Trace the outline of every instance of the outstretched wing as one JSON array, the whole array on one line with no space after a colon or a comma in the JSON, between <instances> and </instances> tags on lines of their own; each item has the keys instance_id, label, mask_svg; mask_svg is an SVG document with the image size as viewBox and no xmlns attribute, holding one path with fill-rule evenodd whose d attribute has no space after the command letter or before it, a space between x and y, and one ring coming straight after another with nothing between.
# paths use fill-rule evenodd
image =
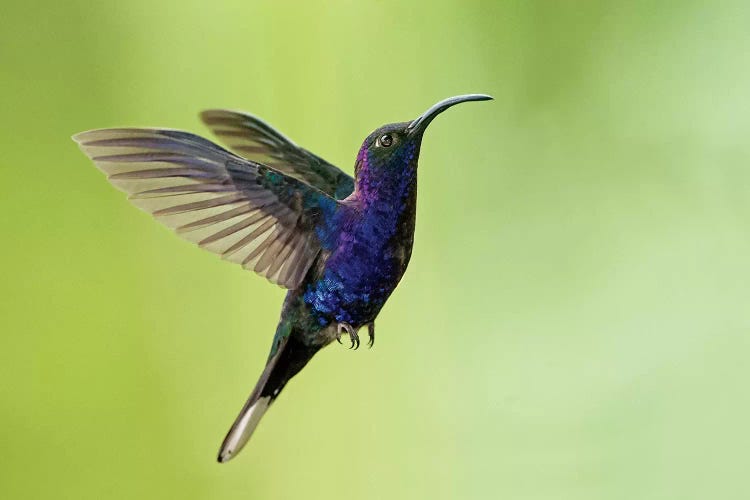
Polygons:
<instances>
[{"instance_id":1,"label":"outstretched wing","mask_svg":"<svg viewBox=\"0 0 750 500\"><path fill-rule=\"evenodd\" d=\"M273 282L290 289L297 288L321 249L321 243L316 233L327 215L338 209L338 203L333 198L301 181L283 174L271 168L239 157L205 139L187 132L159 129L126 128L95 130L78 134L73 138L115 186L129 194L133 203L152 214L185 238L201 246L266 277Z\"/></svg>"},{"instance_id":2,"label":"outstretched wing","mask_svg":"<svg viewBox=\"0 0 750 500\"><path fill-rule=\"evenodd\" d=\"M354 179L335 166L299 146L259 118L242 112L216 109L203 111L200 116L203 122L211 129L212 133L222 140L231 150L245 158L271 167L279 171L303 181L337 199L347 198L354 188Z\"/></svg>"}]
</instances>

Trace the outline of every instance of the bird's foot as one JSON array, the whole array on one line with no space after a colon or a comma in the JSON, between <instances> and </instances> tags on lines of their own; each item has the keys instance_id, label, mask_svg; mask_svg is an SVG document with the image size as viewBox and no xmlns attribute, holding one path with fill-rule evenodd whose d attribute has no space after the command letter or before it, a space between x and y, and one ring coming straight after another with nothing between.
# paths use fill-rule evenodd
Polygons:
<instances>
[{"instance_id":1,"label":"bird's foot","mask_svg":"<svg viewBox=\"0 0 750 500\"><path fill-rule=\"evenodd\" d=\"M368 348L372 348L374 344L375 338L375 327L374 322L368 324L368 336L369 334Z\"/></svg>"},{"instance_id":2,"label":"bird's foot","mask_svg":"<svg viewBox=\"0 0 750 500\"><path fill-rule=\"evenodd\" d=\"M341 344L340 338L343 332L349 335L351 342L350 349L358 349L360 345L360 341L358 335L356 331L351 325L347 323L342 322L338 323L337 330L337 341Z\"/></svg>"}]
</instances>

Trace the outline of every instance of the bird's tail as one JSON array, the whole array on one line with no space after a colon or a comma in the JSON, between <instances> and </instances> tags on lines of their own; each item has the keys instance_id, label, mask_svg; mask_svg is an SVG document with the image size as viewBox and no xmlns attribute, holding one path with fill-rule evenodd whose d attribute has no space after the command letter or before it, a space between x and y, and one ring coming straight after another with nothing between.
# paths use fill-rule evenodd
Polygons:
<instances>
[{"instance_id":1,"label":"bird's tail","mask_svg":"<svg viewBox=\"0 0 750 500\"><path fill-rule=\"evenodd\" d=\"M301 370L317 351L320 347L307 346L291 335L287 335L280 340L274 339L274 344L277 348L272 353L260 378L222 443L218 456L218 461L223 463L231 459L239 453L251 436L262 417L288 381Z\"/></svg>"}]
</instances>

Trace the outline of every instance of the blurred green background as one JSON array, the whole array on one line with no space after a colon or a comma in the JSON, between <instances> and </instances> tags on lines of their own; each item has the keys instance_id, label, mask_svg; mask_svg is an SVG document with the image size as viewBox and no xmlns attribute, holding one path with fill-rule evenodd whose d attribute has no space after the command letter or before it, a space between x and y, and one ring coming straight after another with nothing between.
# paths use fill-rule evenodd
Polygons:
<instances>
[{"instance_id":1,"label":"blurred green background","mask_svg":"<svg viewBox=\"0 0 750 500\"><path fill-rule=\"evenodd\" d=\"M235 1L4 2L0 19L0 78L3 268L0 290L0 498L289 498L736 499L750 497L747 472L750 461L750 199L750 59L750 5L745 1L465 1L300 3ZM335 344L325 350L289 385L241 456L225 466L215 463L217 447L263 367L284 291L181 240L127 202L78 150L69 137L80 130L119 125L167 126L206 134L195 113L209 107L240 108L260 115L298 142L350 172L361 140L379 124L412 119L440 98L468 92L492 93L497 101L456 107L434 122L423 143L416 245L410 269L379 318L377 348L352 352Z\"/></svg>"}]
</instances>

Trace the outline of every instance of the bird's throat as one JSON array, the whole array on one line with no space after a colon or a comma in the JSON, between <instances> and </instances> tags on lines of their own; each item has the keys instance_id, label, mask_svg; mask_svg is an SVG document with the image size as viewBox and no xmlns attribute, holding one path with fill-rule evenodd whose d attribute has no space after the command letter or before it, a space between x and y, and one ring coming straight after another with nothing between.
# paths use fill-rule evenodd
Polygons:
<instances>
[{"instance_id":1,"label":"bird's throat","mask_svg":"<svg viewBox=\"0 0 750 500\"><path fill-rule=\"evenodd\" d=\"M414 203L416 198L417 180L417 161L415 157L409 158L406 162L399 158L392 162L387 163L379 162L370 158L365 155L361 155L356 170L355 190L351 197L365 210L378 209L388 209L393 211L395 215Z\"/></svg>"}]
</instances>

